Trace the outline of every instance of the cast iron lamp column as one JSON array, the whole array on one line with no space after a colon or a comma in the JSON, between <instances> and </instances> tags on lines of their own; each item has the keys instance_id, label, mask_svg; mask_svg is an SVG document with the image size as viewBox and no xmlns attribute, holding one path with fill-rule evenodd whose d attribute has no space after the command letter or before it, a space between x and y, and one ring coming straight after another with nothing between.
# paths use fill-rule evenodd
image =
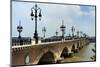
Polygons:
<instances>
[{"instance_id":1,"label":"cast iron lamp column","mask_svg":"<svg viewBox=\"0 0 100 67\"><path fill-rule=\"evenodd\" d=\"M83 37L83 32L81 31L80 30L81 38Z\"/></svg>"},{"instance_id":2,"label":"cast iron lamp column","mask_svg":"<svg viewBox=\"0 0 100 67\"><path fill-rule=\"evenodd\" d=\"M17 30L19 33L18 39L19 38L20 40L21 36L21 33L23 29L22 25L21 27L21 22L19 20L19 26L17 26Z\"/></svg>"},{"instance_id":3,"label":"cast iron lamp column","mask_svg":"<svg viewBox=\"0 0 100 67\"><path fill-rule=\"evenodd\" d=\"M44 26L42 30L43 34L44 39L45 38L46 28Z\"/></svg>"},{"instance_id":4,"label":"cast iron lamp column","mask_svg":"<svg viewBox=\"0 0 100 67\"><path fill-rule=\"evenodd\" d=\"M79 38L79 31L77 31L77 38Z\"/></svg>"},{"instance_id":5,"label":"cast iron lamp column","mask_svg":"<svg viewBox=\"0 0 100 67\"><path fill-rule=\"evenodd\" d=\"M41 14L41 10L37 5L36 3L34 8L33 6L31 9L31 16L32 22L34 17L35 19L35 34L34 32L35 43L38 44L38 39L37 26L37 20L38 16L40 21L42 16ZM38 12L39 10L39 14ZM33 13L33 11L34 11L34 12Z\"/></svg>"},{"instance_id":6,"label":"cast iron lamp column","mask_svg":"<svg viewBox=\"0 0 100 67\"><path fill-rule=\"evenodd\" d=\"M58 35L58 31L55 32L57 38Z\"/></svg>"},{"instance_id":7,"label":"cast iron lamp column","mask_svg":"<svg viewBox=\"0 0 100 67\"><path fill-rule=\"evenodd\" d=\"M72 39L74 39L74 33L75 29L73 25L71 29L72 33Z\"/></svg>"},{"instance_id":8,"label":"cast iron lamp column","mask_svg":"<svg viewBox=\"0 0 100 67\"><path fill-rule=\"evenodd\" d=\"M64 23L62 19L62 26L61 24L60 28L62 32L62 39L64 40L65 29L66 27L65 28Z\"/></svg>"}]
</instances>

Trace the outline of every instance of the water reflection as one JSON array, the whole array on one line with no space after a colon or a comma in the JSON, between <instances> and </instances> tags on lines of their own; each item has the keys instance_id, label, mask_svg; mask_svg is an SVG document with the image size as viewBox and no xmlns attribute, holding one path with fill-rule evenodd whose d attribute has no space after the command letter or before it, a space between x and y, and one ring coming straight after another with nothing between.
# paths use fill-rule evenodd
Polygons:
<instances>
[{"instance_id":1,"label":"water reflection","mask_svg":"<svg viewBox=\"0 0 100 67\"><path fill-rule=\"evenodd\" d=\"M95 43L90 43L90 44L85 46L82 50L78 51L80 52L74 55L81 58L80 62L81 61L90 61L93 60L89 57L91 57L96 54L92 51L93 47L95 50Z\"/></svg>"}]
</instances>

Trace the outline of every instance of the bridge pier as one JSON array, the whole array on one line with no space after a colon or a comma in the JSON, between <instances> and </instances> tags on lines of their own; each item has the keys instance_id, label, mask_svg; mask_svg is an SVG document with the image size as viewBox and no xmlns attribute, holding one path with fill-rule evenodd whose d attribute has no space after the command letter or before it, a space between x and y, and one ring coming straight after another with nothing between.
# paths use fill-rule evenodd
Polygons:
<instances>
[{"instance_id":1,"label":"bridge pier","mask_svg":"<svg viewBox=\"0 0 100 67\"><path fill-rule=\"evenodd\" d=\"M79 52L78 51L77 44L76 47L74 43L72 46L72 47L71 51L75 53Z\"/></svg>"}]
</instances>

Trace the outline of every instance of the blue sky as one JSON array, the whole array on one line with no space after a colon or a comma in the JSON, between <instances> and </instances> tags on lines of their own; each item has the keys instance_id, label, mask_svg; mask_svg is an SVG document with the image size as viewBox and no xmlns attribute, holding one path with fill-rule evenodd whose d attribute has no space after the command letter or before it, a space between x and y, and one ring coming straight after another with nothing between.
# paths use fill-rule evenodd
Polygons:
<instances>
[{"instance_id":1,"label":"blue sky","mask_svg":"<svg viewBox=\"0 0 100 67\"><path fill-rule=\"evenodd\" d=\"M43 36L42 29L45 26L47 30L46 33L46 37L49 37L55 35L56 30L58 31L58 35L61 35L60 27L62 23L62 19L63 20L66 27L66 34L64 35L69 35L67 34L71 33L71 27L74 26L75 28L75 32L80 31L82 31L90 36L95 36L95 7L93 6L88 6L72 5L68 5L54 4L38 3L37 4L42 10L42 17L40 22L38 19L38 32L39 36ZM12 4L12 36L17 37L18 35L17 29L17 25L19 25L19 21L21 21L21 25L23 26L23 32L21 34L24 38L25 36L28 37L33 37L34 31L34 25L35 25L34 21L31 20L31 15L30 17L31 9L36 3L22 2L17 2L13 1Z\"/></svg>"}]
</instances>

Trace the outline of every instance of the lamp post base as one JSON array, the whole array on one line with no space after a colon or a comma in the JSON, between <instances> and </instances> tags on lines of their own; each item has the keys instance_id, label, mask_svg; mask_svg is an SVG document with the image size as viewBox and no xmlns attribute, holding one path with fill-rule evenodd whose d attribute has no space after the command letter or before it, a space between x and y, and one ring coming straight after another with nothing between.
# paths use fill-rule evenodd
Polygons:
<instances>
[{"instance_id":1,"label":"lamp post base","mask_svg":"<svg viewBox=\"0 0 100 67\"><path fill-rule=\"evenodd\" d=\"M35 43L36 44L38 44L38 33L34 33Z\"/></svg>"}]
</instances>

